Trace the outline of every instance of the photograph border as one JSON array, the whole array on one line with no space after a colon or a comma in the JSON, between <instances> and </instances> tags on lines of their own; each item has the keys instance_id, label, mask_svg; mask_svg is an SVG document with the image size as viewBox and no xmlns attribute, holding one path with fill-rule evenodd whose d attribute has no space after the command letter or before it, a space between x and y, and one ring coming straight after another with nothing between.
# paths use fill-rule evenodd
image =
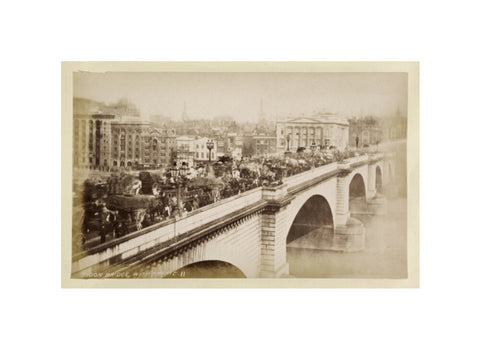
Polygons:
<instances>
[{"instance_id":1,"label":"photograph border","mask_svg":"<svg viewBox=\"0 0 480 349\"><path fill-rule=\"evenodd\" d=\"M61 159L62 166L61 195L62 199L61 246L61 288L68 288L419 288L419 62L250 62L70 62L62 62L61 93L62 102L61 111L62 152ZM399 72L408 73L408 119L407 142L407 253L408 275L407 279L362 279L352 278L346 279L324 278L286 278L272 279L268 278L242 279L71 279L72 258L71 251L72 228L73 117L73 73L78 71L91 72L265 72L340 73L350 72L360 73Z\"/></svg>"}]
</instances>

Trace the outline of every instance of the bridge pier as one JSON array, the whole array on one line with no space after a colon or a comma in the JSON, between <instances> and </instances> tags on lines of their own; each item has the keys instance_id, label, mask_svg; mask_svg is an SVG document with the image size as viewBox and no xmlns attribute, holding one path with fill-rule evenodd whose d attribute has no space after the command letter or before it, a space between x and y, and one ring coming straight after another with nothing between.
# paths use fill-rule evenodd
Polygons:
<instances>
[{"instance_id":1,"label":"bridge pier","mask_svg":"<svg viewBox=\"0 0 480 349\"><path fill-rule=\"evenodd\" d=\"M289 272L289 267L286 256L286 238L289 228L287 225L288 214L287 207L291 200L287 193L287 187L284 183L282 186L271 188L263 188L262 196L270 203L262 214L261 249L261 263L259 276L262 278L275 278L288 276Z\"/></svg>"},{"instance_id":2,"label":"bridge pier","mask_svg":"<svg viewBox=\"0 0 480 349\"><path fill-rule=\"evenodd\" d=\"M334 226L342 226L346 225L347 221L350 217L349 204L349 188L347 176L338 176L336 186L336 204L335 213Z\"/></svg>"},{"instance_id":3,"label":"bridge pier","mask_svg":"<svg viewBox=\"0 0 480 349\"><path fill-rule=\"evenodd\" d=\"M372 165L368 164L368 178L367 183L366 198L367 200L372 198L375 197L376 193L376 165L375 163Z\"/></svg>"},{"instance_id":4,"label":"bridge pier","mask_svg":"<svg viewBox=\"0 0 480 349\"><path fill-rule=\"evenodd\" d=\"M284 229L285 224L283 224L286 217L286 208L284 207L281 211L275 212L265 212L262 216L261 254L260 277L263 278L275 278L288 275L289 273L289 266L286 260L286 239L282 238L286 235L281 233L281 230Z\"/></svg>"},{"instance_id":5,"label":"bridge pier","mask_svg":"<svg viewBox=\"0 0 480 349\"><path fill-rule=\"evenodd\" d=\"M365 246L365 228L362 222L356 219L352 218L349 208L349 172L347 171L337 177L336 194L336 209L334 225L334 234L333 236L331 250L336 251L350 252L363 250Z\"/></svg>"},{"instance_id":6,"label":"bridge pier","mask_svg":"<svg viewBox=\"0 0 480 349\"><path fill-rule=\"evenodd\" d=\"M375 215L385 215L387 210L387 201L384 195L380 194L377 194L376 196L368 200L367 201L367 208L369 213Z\"/></svg>"},{"instance_id":7,"label":"bridge pier","mask_svg":"<svg viewBox=\"0 0 480 349\"><path fill-rule=\"evenodd\" d=\"M347 221L345 225L339 225L334 228L334 233L331 250L335 251L348 252L362 251L365 247L365 236L366 230L364 225L361 221L354 218L350 217Z\"/></svg>"}]
</instances>

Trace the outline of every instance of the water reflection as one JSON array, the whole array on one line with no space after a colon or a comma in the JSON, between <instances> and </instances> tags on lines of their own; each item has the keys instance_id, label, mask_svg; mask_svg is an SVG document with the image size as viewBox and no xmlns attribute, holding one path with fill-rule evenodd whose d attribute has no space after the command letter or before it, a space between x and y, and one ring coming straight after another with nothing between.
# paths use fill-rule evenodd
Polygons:
<instances>
[{"instance_id":1,"label":"water reflection","mask_svg":"<svg viewBox=\"0 0 480 349\"><path fill-rule=\"evenodd\" d=\"M300 239L287 245L287 258L290 268L291 276L302 278L407 278L406 217L406 199L402 198L389 200L386 214L382 216L368 216L358 211L354 217L362 220L366 228L366 234L365 249L361 251L344 253L323 250L318 240L321 235L320 231L313 231Z\"/></svg>"}]
</instances>

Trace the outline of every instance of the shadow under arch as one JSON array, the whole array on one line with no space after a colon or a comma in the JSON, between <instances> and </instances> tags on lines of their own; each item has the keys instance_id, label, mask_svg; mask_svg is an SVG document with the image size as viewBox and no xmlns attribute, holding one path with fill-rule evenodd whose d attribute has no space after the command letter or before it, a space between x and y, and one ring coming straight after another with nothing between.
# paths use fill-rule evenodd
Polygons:
<instances>
[{"instance_id":1,"label":"shadow under arch","mask_svg":"<svg viewBox=\"0 0 480 349\"><path fill-rule=\"evenodd\" d=\"M286 242L288 244L313 231L325 228L326 227L331 228L333 233L333 218L332 211L328 202L322 195L314 195L305 202L296 215L287 235Z\"/></svg>"},{"instance_id":2,"label":"shadow under arch","mask_svg":"<svg viewBox=\"0 0 480 349\"><path fill-rule=\"evenodd\" d=\"M364 180L362 176L358 173L356 174L355 174L350 182L349 187L349 199L350 201L355 199L362 198L366 201L366 188Z\"/></svg>"},{"instance_id":3,"label":"shadow under arch","mask_svg":"<svg viewBox=\"0 0 480 349\"><path fill-rule=\"evenodd\" d=\"M361 220L368 219L368 208L366 194L366 186L363 177L357 173L352 179L349 185L349 211L352 217Z\"/></svg>"},{"instance_id":4,"label":"shadow under arch","mask_svg":"<svg viewBox=\"0 0 480 349\"><path fill-rule=\"evenodd\" d=\"M239 268L232 264L224 261L218 260L208 260L204 261L196 262L187 265L181 268L164 277L166 278L246 278L246 276Z\"/></svg>"}]
</instances>

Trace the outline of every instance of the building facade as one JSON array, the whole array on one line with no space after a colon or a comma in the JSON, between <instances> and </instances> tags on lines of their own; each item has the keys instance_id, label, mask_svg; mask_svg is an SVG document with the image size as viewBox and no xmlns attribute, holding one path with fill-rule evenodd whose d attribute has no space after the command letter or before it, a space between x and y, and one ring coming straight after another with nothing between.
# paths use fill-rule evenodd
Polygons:
<instances>
[{"instance_id":1,"label":"building facade","mask_svg":"<svg viewBox=\"0 0 480 349\"><path fill-rule=\"evenodd\" d=\"M293 151L294 152L299 148L304 148L309 149L313 143L318 146L333 146L343 151L347 146L349 141L349 126L348 121L333 114L320 114L310 117L304 117L291 119L283 121L278 121L276 125L276 132L277 152Z\"/></svg>"},{"instance_id":2,"label":"building facade","mask_svg":"<svg viewBox=\"0 0 480 349\"><path fill-rule=\"evenodd\" d=\"M73 161L74 167L85 168L97 168L103 166L110 166L111 152L111 129L115 116L107 114L95 114L93 115L74 115L74 122Z\"/></svg>"},{"instance_id":3,"label":"building facade","mask_svg":"<svg viewBox=\"0 0 480 349\"><path fill-rule=\"evenodd\" d=\"M194 158L196 163L201 162L207 162L210 158L212 162L218 158L217 145L217 141L206 137L201 137L203 138L198 138L193 141ZM213 141L213 147L211 150L211 155L209 150L207 146L207 142Z\"/></svg>"},{"instance_id":4,"label":"building facade","mask_svg":"<svg viewBox=\"0 0 480 349\"><path fill-rule=\"evenodd\" d=\"M244 137L245 146L246 152L248 156L261 156L265 155L274 154L277 152L277 139L275 136L259 135L252 135Z\"/></svg>"},{"instance_id":5,"label":"building facade","mask_svg":"<svg viewBox=\"0 0 480 349\"><path fill-rule=\"evenodd\" d=\"M177 142L176 159L177 163L181 164L185 162L190 167L194 166L195 158L195 147L194 143L195 139L194 137L184 136L178 136L176 142Z\"/></svg>"},{"instance_id":6,"label":"building facade","mask_svg":"<svg viewBox=\"0 0 480 349\"><path fill-rule=\"evenodd\" d=\"M236 133L227 133L223 135L216 137L217 144L218 156L228 156L233 158L237 160L241 159L242 156L243 138Z\"/></svg>"},{"instance_id":7,"label":"building facade","mask_svg":"<svg viewBox=\"0 0 480 349\"><path fill-rule=\"evenodd\" d=\"M369 145L374 145L381 142L383 137L383 133L382 128L378 119L371 117L356 119L349 119L349 144L352 148L357 146L357 136L358 138L358 146L363 147Z\"/></svg>"},{"instance_id":8,"label":"building facade","mask_svg":"<svg viewBox=\"0 0 480 349\"><path fill-rule=\"evenodd\" d=\"M110 114L95 114L93 115L74 115L74 145L73 153L74 167L78 168L105 169L135 167L140 165L167 166L171 163L172 157L176 147L176 135L174 129L160 129L152 128L149 123L136 118L117 117Z\"/></svg>"}]
</instances>

